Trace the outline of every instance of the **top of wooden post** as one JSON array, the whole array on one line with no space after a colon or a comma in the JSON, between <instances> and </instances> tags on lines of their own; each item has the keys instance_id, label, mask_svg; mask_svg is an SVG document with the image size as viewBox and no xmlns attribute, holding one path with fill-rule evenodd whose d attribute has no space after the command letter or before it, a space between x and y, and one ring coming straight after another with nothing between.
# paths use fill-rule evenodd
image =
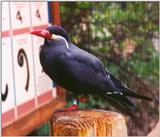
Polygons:
<instances>
[{"instance_id":1,"label":"top of wooden post","mask_svg":"<svg viewBox=\"0 0 160 137\"><path fill-rule=\"evenodd\" d=\"M127 136L127 130L126 126L125 119L120 113L102 110L90 109L86 109L84 110L66 111L62 112L58 112L54 113L53 117L51 120L51 135L58 136Z\"/></svg>"}]
</instances>

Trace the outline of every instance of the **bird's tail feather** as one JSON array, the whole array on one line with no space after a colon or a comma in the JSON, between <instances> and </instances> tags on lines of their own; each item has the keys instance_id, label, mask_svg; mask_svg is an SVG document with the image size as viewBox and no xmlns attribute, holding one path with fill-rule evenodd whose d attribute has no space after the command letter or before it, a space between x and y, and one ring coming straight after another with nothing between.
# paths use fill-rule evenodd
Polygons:
<instances>
[{"instance_id":1,"label":"bird's tail feather","mask_svg":"<svg viewBox=\"0 0 160 137\"><path fill-rule=\"evenodd\" d=\"M142 95L139 94L134 91L133 90L126 87L124 87L123 94L126 96L137 98L146 100L151 101L153 101L153 99L149 97Z\"/></svg>"}]
</instances>

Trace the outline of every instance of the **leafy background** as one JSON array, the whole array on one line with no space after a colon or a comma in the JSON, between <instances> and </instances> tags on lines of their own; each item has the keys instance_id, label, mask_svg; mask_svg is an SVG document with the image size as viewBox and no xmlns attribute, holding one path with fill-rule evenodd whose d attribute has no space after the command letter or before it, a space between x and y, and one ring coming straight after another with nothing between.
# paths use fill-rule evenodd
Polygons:
<instances>
[{"instance_id":1,"label":"leafy background","mask_svg":"<svg viewBox=\"0 0 160 137\"><path fill-rule=\"evenodd\" d=\"M138 125L128 116L126 116L129 135L146 135L155 125L158 120L159 92L158 94L159 74L159 56L158 49L159 45L158 41L159 33L159 6L158 2L60 2L61 14L61 23L68 33L73 43L85 50L97 56L103 63L111 72L122 80L126 85L140 93L149 96L155 100L152 102L148 102L140 100L131 99L137 106L135 113L140 120ZM109 109L115 111L117 111L108 104L107 105L107 101L102 100L101 98L89 96L89 104L80 104L80 108L94 108ZM72 104L72 94L68 94L68 106Z\"/></svg>"}]
</instances>

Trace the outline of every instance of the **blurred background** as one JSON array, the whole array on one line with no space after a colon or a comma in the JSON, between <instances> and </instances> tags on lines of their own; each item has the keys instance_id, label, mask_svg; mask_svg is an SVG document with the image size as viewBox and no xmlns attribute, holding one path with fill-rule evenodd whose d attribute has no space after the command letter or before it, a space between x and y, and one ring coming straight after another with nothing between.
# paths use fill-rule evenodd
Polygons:
<instances>
[{"instance_id":1,"label":"blurred background","mask_svg":"<svg viewBox=\"0 0 160 137\"><path fill-rule=\"evenodd\" d=\"M125 84L139 93L152 97L154 101L153 102L149 102L138 100L132 100L137 106L135 113L139 119L139 127L135 124L134 120L127 116L128 135L146 135L154 127L157 122L159 118L158 105L159 107L159 41L159 2L60 2L61 22L62 26L66 29L73 43L74 43L81 48L97 56L112 73L123 81ZM89 97L89 104L80 104L80 108L99 108L109 110L107 109L118 111L113 108L111 108L107 101L102 100L99 98ZM68 98L68 107L71 103L72 94Z\"/></svg>"}]
</instances>

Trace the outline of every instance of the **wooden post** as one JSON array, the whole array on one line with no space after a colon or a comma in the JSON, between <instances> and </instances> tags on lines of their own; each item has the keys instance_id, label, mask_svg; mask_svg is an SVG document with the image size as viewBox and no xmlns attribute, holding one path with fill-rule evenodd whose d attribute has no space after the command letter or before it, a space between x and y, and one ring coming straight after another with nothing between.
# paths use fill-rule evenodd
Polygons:
<instances>
[{"instance_id":1,"label":"wooden post","mask_svg":"<svg viewBox=\"0 0 160 137\"><path fill-rule=\"evenodd\" d=\"M51 11L52 21L51 22L55 25L61 25L60 16L60 9L59 2L51 2Z\"/></svg>"},{"instance_id":2,"label":"wooden post","mask_svg":"<svg viewBox=\"0 0 160 137\"><path fill-rule=\"evenodd\" d=\"M51 131L51 135L54 136L127 136L127 129L125 121L125 119L120 113L102 110L88 109L84 110L67 111L61 112L55 112L50 122Z\"/></svg>"}]
</instances>

